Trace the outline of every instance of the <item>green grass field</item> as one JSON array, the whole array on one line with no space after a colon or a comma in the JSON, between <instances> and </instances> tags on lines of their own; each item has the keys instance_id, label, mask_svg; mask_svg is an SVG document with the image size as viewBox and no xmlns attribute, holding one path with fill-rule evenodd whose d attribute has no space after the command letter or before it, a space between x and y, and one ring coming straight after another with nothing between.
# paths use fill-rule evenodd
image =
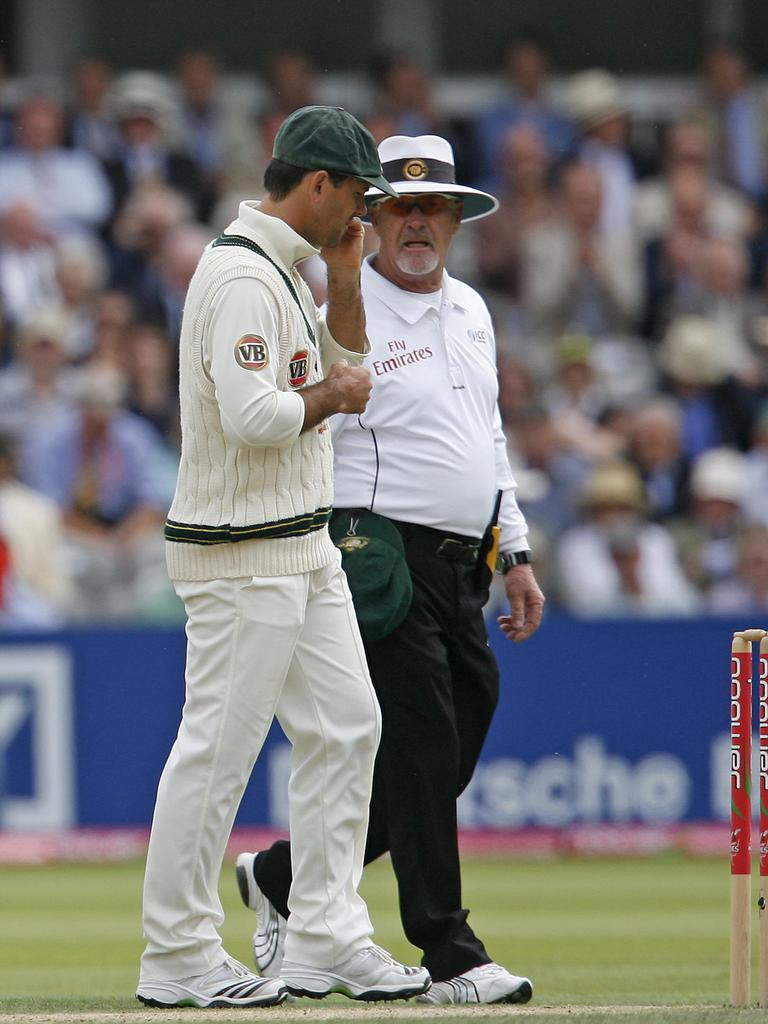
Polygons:
<instances>
[{"instance_id":1,"label":"green grass field","mask_svg":"<svg viewBox=\"0 0 768 1024\"><path fill-rule=\"evenodd\" d=\"M467 861L465 865L465 905L472 907L471 921L497 961L535 980L535 997L529 1008L463 1008L462 1016L544 1017L553 1024L576 1019L619 1024L625 1021L715 1022L764 1020L768 1011L728 1009L728 877L726 861L669 856L642 860ZM71 1020L98 1020L116 1011L132 1018L191 1020L195 1011L149 1012L133 999L141 942L139 914L142 867L141 863L0 869L0 1019L54 1020L67 1011ZM399 957L417 963L416 952L402 939L391 868L386 861L367 867L363 886L376 929L376 939ZM246 1021L274 1015L287 1019L346 1019L358 1005L337 996L322 1002L305 1001L270 1011L206 1011L202 1019ZM231 864L222 877L222 897L227 914L224 937L229 952L248 963L252 915L239 903ZM398 1020L418 1020L436 1013L399 1003L396 1010L362 1005L359 1015L369 1019L395 1014Z\"/></svg>"}]
</instances>

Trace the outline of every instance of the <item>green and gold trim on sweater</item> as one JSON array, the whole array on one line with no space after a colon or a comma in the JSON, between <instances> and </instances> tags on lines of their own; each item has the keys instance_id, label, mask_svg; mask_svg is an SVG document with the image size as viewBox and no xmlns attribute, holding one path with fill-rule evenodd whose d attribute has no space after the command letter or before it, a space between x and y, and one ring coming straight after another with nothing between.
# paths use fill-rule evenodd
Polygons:
<instances>
[{"instance_id":1,"label":"green and gold trim on sweater","mask_svg":"<svg viewBox=\"0 0 768 1024\"><path fill-rule=\"evenodd\" d=\"M331 514L331 507L318 509L314 512L268 523L244 526L233 526L229 525L211 526L179 523L169 519L165 522L164 534L167 541L205 545L229 544L247 540L301 536L322 529L329 521Z\"/></svg>"}]
</instances>

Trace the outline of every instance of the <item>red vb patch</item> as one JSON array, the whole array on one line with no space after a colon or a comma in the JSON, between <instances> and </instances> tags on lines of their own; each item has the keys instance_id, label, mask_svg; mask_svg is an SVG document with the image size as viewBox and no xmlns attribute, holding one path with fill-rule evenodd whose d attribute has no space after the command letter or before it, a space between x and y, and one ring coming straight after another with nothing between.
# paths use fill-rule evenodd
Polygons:
<instances>
[{"instance_id":1,"label":"red vb patch","mask_svg":"<svg viewBox=\"0 0 768 1024\"><path fill-rule=\"evenodd\" d=\"M288 371L288 383L291 388L300 388L305 384L308 376L309 368L309 359L307 350L301 350L293 354L289 362Z\"/></svg>"},{"instance_id":2,"label":"red vb patch","mask_svg":"<svg viewBox=\"0 0 768 1024\"><path fill-rule=\"evenodd\" d=\"M237 363L242 367L249 370L261 370L267 367L269 363L269 352L266 342L259 336L248 334L240 338L235 344L234 352Z\"/></svg>"}]
</instances>

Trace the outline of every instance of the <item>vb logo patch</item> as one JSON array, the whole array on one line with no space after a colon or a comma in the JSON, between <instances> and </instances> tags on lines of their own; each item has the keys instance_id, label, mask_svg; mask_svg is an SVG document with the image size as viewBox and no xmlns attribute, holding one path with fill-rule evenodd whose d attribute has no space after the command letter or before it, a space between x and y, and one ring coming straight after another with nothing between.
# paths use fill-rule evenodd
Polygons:
<instances>
[{"instance_id":1,"label":"vb logo patch","mask_svg":"<svg viewBox=\"0 0 768 1024\"><path fill-rule=\"evenodd\" d=\"M249 334L240 338L235 344L234 352L237 363L246 370L261 370L267 367L269 363L269 352L266 342L260 336Z\"/></svg>"},{"instance_id":2,"label":"vb logo patch","mask_svg":"<svg viewBox=\"0 0 768 1024\"><path fill-rule=\"evenodd\" d=\"M293 354L288 365L288 383L290 387L295 389L300 388L306 383L309 371L309 354L307 350L300 350Z\"/></svg>"}]
</instances>

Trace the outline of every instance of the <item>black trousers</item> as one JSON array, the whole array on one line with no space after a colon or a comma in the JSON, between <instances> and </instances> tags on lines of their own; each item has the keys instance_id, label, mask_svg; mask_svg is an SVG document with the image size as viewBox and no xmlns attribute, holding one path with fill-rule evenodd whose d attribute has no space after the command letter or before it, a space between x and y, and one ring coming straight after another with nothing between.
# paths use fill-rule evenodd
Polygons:
<instances>
[{"instance_id":1,"label":"black trousers","mask_svg":"<svg viewBox=\"0 0 768 1024\"><path fill-rule=\"evenodd\" d=\"M376 760L365 863L389 851L398 886L400 911L406 937L423 951L422 963L438 982L490 961L484 946L467 922L468 910L463 908L457 833L456 799L471 779L498 700L499 680L496 662L489 648L482 610L491 576L487 569L437 555L441 541L450 535L423 527L397 524L403 535L414 588L413 604L405 621L387 638L365 646L370 671L382 710L382 739ZM288 916L287 898L291 879L290 844L280 841L256 858L255 875L260 888L283 916ZM453 555L466 553L452 548Z\"/></svg>"}]
</instances>

